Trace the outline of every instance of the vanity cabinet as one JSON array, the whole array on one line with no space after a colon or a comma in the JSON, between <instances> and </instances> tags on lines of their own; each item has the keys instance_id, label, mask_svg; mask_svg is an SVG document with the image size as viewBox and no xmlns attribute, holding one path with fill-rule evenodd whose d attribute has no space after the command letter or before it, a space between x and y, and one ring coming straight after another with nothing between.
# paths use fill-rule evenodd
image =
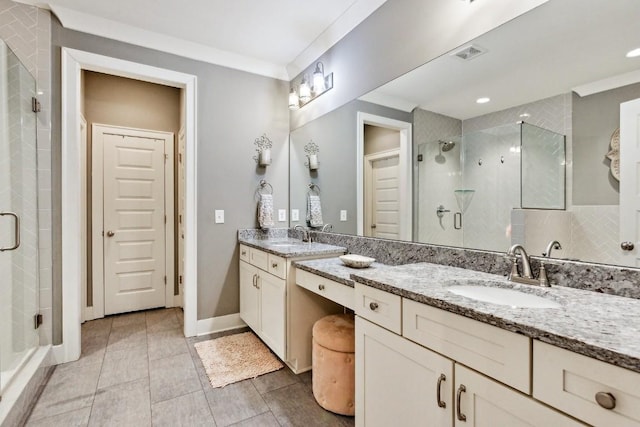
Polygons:
<instances>
[{"instance_id":1,"label":"vanity cabinet","mask_svg":"<svg viewBox=\"0 0 640 427\"><path fill-rule=\"evenodd\" d=\"M240 265L240 315L243 320L271 349L279 357L284 360L286 356L285 336L286 332L286 281L241 260Z\"/></svg>"},{"instance_id":2,"label":"vanity cabinet","mask_svg":"<svg viewBox=\"0 0 640 427\"><path fill-rule=\"evenodd\" d=\"M340 313L344 310L342 306L308 291L296 285L296 270L291 263L297 260L328 257L334 257L335 253L321 256L286 258L241 244L240 249L239 273L240 279L240 317L262 340L265 344L297 374L311 369L312 341L312 328L315 321L327 315Z\"/></svg>"},{"instance_id":3,"label":"vanity cabinet","mask_svg":"<svg viewBox=\"0 0 640 427\"><path fill-rule=\"evenodd\" d=\"M592 425L613 426L640 426L640 374L541 342L535 341L533 349L534 366L533 383L533 396L538 399Z\"/></svg>"},{"instance_id":4,"label":"vanity cabinet","mask_svg":"<svg viewBox=\"0 0 640 427\"><path fill-rule=\"evenodd\" d=\"M582 424L530 397L531 381L531 339L487 324L356 283L356 426L386 426L391 425L414 426L578 426Z\"/></svg>"}]
</instances>

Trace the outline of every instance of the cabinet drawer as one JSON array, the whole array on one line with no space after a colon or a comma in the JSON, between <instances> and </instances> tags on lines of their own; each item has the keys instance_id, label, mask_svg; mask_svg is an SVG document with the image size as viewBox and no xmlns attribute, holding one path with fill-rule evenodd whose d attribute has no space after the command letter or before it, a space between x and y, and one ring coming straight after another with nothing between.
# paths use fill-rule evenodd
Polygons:
<instances>
[{"instance_id":1,"label":"cabinet drawer","mask_svg":"<svg viewBox=\"0 0 640 427\"><path fill-rule=\"evenodd\" d=\"M533 393L534 397L592 425L623 426L640 426L640 374L538 341L534 341L533 350ZM615 400L615 407L606 410L598 404L595 397L597 393L609 393Z\"/></svg>"},{"instance_id":2,"label":"cabinet drawer","mask_svg":"<svg viewBox=\"0 0 640 427\"><path fill-rule=\"evenodd\" d=\"M403 335L416 342L515 388L530 395L531 349L531 340L527 337L433 307L410 300L404 299L402 308L403 316Z\"/></svg>"},{"instance_id":3,"label":"cabinet drawer","mask_svg":"<svg viewBox=\"0 0 640 427\"><path fill-rule=\"evenodd\" d=\"M286 259L272 254L268 254L268 271L272 274L282 279L286 279Z\"/></svg>"},{"instance_id":4,"label":"cabinet drawer","mask_svg":"<svg viewBox=\"0 0 640 427\"><path fill-rule=\"evenodd\" d=\"M354 289L346 285L333 281L312 273L297 268L296 273L296 282L298 285L326 298L337 303L353 310L354 308Z\"/></svg>"},{"instance_id":5,"label":"cabinet drawer","mask_svg":"<svg viewBox=\"0 0 640 427\"><path fill-rule=\"evenodd\" d=\"M253 248L249 248L250 259L250 263L255 266L265 271L269 271L268 268L268 254L260 250Z\"/></svg>"},{"instance_id":6,"label":"cabinet drawer","mask_svg":"<svg viewBox=\"0 0 640 427\"><path fill-rule=\"evenodd\" d=\"M378 325L398 334L401 334L401 297L390 293L357 283L355 285L355 305L354 309L357 315L369 320Z\"/></svg>"},{"instance_id":7,"label":"cabinet drawer","mask_svg":"<svg viewBox=\"0 0 640 427\"><path fill-rule=\"evenodd\" d=\"M249 263L250 261L250 248L244 245L240 245L240 251L239 249L240 256L240 260L242 260Z\"/></svg>"}]
</instances>

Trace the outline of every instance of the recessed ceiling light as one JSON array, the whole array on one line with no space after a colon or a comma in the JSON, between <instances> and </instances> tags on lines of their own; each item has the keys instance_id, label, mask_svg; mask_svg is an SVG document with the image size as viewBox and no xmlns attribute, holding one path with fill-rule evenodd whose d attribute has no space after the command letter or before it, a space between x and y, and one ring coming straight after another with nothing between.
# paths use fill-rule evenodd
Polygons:
<instances>
[{"instance_id":1,"label":"recessed ceiling light","mask_svg":"<svg viewBox=\"0 0 640 427\"><path fill-rule=\"evenodd\" d=\"M529 113L523 113L522 115L521 113L519 117L525 119L523 118L527 118L531 116Z\"/></svg>"},{"instance_id":2,"label":"recessed ceiling light","mask_svg":"<svg viewBox=\"0 0 640 427\"><path fill-rule=\"evenodd\" d=\"M632 50L628 52L627 51L626 57L630 58L639 57L640 55L640 48L637 48Z\"/></svg>"},{"instance_id":3,"label":"recessed ceiling light","mask_svg":"<svg viewBox=\"0 0 640 427\"><path fill-rule=\"evenodd\" d=\"M481 97L476 100L477 103L480 104L488 103L490 100L490 98L486 97Z\"/></svg>"}]
</instances>

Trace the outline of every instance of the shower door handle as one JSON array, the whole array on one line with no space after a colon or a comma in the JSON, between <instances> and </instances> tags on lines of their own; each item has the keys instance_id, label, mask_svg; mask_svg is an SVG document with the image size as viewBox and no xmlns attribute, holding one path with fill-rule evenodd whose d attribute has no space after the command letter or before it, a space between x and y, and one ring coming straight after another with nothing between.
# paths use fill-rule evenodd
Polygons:
<instances>
[{"instance_id":1,"label":"shower door handle","mask_svg":"<svg viewBox=\"0 0 640 427\"><path fill-rule=\"evenodd\" d=\"M13 250L17 249L20 245L20 219L18 215L12 212L0 212L0 216L10 216L14 218L14 245L10 247L0 247L0 252Z\"/></svg>"}]
</instances>

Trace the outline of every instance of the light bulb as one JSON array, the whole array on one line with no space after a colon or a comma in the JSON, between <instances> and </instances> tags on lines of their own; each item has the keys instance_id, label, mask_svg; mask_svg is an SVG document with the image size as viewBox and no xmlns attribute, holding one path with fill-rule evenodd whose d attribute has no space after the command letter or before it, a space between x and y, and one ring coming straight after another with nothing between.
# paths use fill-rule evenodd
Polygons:
<instances>
[{"instance_id":1,"label":"light bulb","mask_svg":"<svg viewBox=\"0 0 640 427\"><path fill-rule=\"evenodd\" d=\"M299 107L299 98L294 88L291 88L289 96L289 109L298 109Z\"/></svg>"},{"instance_id":2,"label":"light bulb","mask_svg":"<svg viewBox=\"0 0 640 427\"><path fill-rule=\"evenodd\" d=\"M303 77L303 79L299 87L299 98L302 103L306 103L310 101L311 97L311 91L308 83L306 77Z\"/></svg>"},{"instance_id":3,"label":"light bulb","mask_svg":"<svg viewBox=\"0 0 640 427\"><path fill-rule=\"evenodd\" d=\"M313 90L315 94L323 93L326 89L324 74L323 68L324 68L322 63L318 62L316 65L316 68L313 75Z\"/></svg>"}]
</instances>

